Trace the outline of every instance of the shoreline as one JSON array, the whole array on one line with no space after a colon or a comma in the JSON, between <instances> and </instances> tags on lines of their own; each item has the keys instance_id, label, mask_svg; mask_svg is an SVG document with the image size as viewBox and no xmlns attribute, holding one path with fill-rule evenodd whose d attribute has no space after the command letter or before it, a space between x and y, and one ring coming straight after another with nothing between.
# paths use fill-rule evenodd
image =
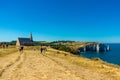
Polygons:
<instances>
[{"instance_id":1,"label":"shoreline","mask_svg":"<svg viewBox=\"0 0 120 80\"><path fill-rule=\"evenodd\" d=\"M101 59L98 57L89 58L82 56L85 58L95 61L100 61L108 65L115 66L116 67L120 67L120 65L112 63L110 63ZM98 60L95 60L96 59Z\"/></svg>"},{"instance_id":2,"label":"shoreline","mask_svg":"<svg viewBox=\"0 0 120 80\"><path fill-rule=\"evenodd\" d=\"M96 61L94 62L98 61L107 65L115 67L119 67L120 69L120 65L112 63L110 63L101 59L98 57L88 58L84 56L73 54L69 52L57 50L55 49L53 50L59 51L64 54L68 54L68 55L77 57L87 59L91 61ZM52 47L52 49L53 49L53 48ZM95 60L95 58L96 58L96 59Z\"/></svg>"},{"instance_id":3,"label":"shoreline","mask_svg":"<svg viewBox=\"0 0 120 80\"><path fill-rule=\"evenodd\" d=\"M102 54L102 56L106 55L107 53L104 53L103 55L102 53L93 53L93 54L88 52L88 53L81 53L80 56L87 58L87 59L91 59L91 60L95 58L110 64L117 65L120 66L119 62L116 62L116 61L114 62L114 59L113 60L109 60L103 57L101 57L101 54ZM89 54L92 54L92 55L89 56ZM95 56L93 56L94 54ZM108 53L109 54L109 53Z\"/></svg>"},{"instance_id":4,"label":"shoreline","mask_svg":"<svg viewBox=\"0 0 120 80\"><path fill-rule=\"evenodd\" d=\"M63 53L67 53L71 55L73 55L79 57L80 57L91 60L92 61L99 61L104 63L110 66L120 67L120 65L112 63L105 61L98 57L89 58L81 55L70 53L71 52L61 51L56 49L54 50L59 51ZM96 59L98 60L93 60ZM84 54L83 52L82 54ZM53 47L53 49L54 49L54 48ZM100 53L99 52L99 54L100 54Z\"/></svg>"},{"instance_id":5,"label":"shoreline","mask_svg":"<svg viewBox=\"0 0 120 80\"><path fill-rule=\"evenodd\" d=\"M119 80L120 78L120 66L118 65L108 63L100 59L96 59L94 60L87 58L86 58L82 56L72 54L68 52L62 51L58 51L60 52L59 54L55 53L59 50L57 50L53 49L55 50L50 51L52 50L47 51L50 53L46 53L46 55L50 55L50 56L58 58L63 60L69 63L70 64L76 65L78 69L77 71L81 70L79 71L81 71L82 68L83 70L82 72L84 73L85 70L86 73L84 75L86 75L90 76L90 74L93 74L97 76L95 77L99 77L98 80L100 79L107 80ZM83 74L81 73L79 73L77 74L83 75ZM92 80L96 80L95 78ZM101 77L105 76L104 77L104 78ZM73 68L74 70L74 67Z\"/></svg>"},{"instance_id":6,"label":"shoreline","mask_svg":"<svg viewBox=\"0 0 120 80\"><path fill-rule=\"evenodd\" d=\"M6 68L5 69L0 78L1 79L5 80L6 79L9 77L9 79L11 80L16 79L14 80L18 80L21 78L22 80L31 79L31 78L36 80L44 80L46 77L46 80L50 79L51 80L59 79L64 80L68 79L66 80L119 80L120 78L120 68L119 66L107 63L97 58L92 60L81 56L72 54L68 52L57 50L50 47L45 51L42 53L40 52L39 47L25 47L24 52L24 53L20 55L19 52L11 53L11 55L6 56L2 57L0 61L1 67L1 69L4 69L4 65L8 64L10 63L11 65ZM20 56L20 59L16 61L17 56ZM46 76L44 77L43 77L43 73ZM36 77L40 77L38 78L36 79ZM12 47L11 50L13 50ZM36 48L36 50L33 49ZM20 76L23 75L25 76ZM15 58L15 62L14 60ZM9 59L9 63L8 61ZM12 61L12 65L11 63ZM41 72L42 74L40 74ZM7 77L5 76L9 76Z\"/></svg>"}]
</instances>

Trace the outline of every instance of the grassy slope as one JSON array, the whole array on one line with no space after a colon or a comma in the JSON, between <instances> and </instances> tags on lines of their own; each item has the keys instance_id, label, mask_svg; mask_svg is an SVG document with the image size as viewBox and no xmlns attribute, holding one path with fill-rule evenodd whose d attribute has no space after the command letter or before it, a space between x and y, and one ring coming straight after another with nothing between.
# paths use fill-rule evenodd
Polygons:
<instances>
[{"instance_id":1,"label":"grassy slope","mask_svg":"<svg viewBox=\"0 0 120 80\"><path fill-rule=\"evenodd\" d=\"M2 57L9 54L13 53L18 51L16 47L14 46L10 46L6 49L0 48L0 57Z\"/></svg>"},{"instance_id":2,"label":"grassy slope","mask_svg":"<svg viewBox=\"0 0 120 80\"><path fill-rule=\"evenodd\" d=\"M119 80L120 78L120 66L115 65L106 63L106 62L101 61L103 60L92 60L79 56L74 55L67 52L62 51L58 51L61 53L57 53L57 50L49 48L48 51L50 53L45 53L48 55L60 58L61 59L68 61L69 63L74 64L78 66L83 67L83 68L88 69L94 72L98 72L99 74L108 75L106 76L114 78L114 80ZM10 47L7 49L2 50L4 49L0 49L0 57L4 56L8 54L10 54L18 50L16 49L18 48L12 47ZM38 51L39 47L40 46L36 46L32 47L25 47L26 50L30 50L36 48Z\"/></svg>"},{"instance_id":3,"label":"grassy slope","mask_svg":"<svg viewBox=\"0 0 120 80\"><path fill-rule=\"evenodd\" d=\"M93 60L85 58L81 56L72 55L72 54L66 52L60 51L59 55L58 53L57 55L56 50L52 51L54 50L49 50L50 53L46 53L49 55L57 57L65 60L69 62L70 63L80 66L86 69L88 69L94 72L96 72L100 74L107 75L109 77L111 77L111 80L115 79L113 80L119 80L120 78L120 66L111 64L108 63L98 59L99 60L94 59L96 60L93 59Z\"/></svg>"}]
</instances>

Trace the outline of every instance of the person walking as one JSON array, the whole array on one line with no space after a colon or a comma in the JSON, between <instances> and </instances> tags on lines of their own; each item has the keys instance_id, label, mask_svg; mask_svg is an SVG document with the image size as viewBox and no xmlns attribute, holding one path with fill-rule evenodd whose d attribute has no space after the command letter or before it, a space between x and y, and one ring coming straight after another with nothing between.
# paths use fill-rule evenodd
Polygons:
<instances>
[{"instance_id":1,"label":"person walking","mask_svg":"<svg viewBox=\"0 0 120 80\"><path fill-rule=\"evenodd\" d=\"M43 48L41 46L40 51L42 54L43 52Z\"/></svg>"}]
</instances>

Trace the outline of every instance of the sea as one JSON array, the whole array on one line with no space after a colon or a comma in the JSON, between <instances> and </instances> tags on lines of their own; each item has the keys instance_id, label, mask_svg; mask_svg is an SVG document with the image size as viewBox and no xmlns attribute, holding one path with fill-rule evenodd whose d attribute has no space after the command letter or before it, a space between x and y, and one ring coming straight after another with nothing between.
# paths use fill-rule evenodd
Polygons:
<instances>
[{"instance_id":1,"label":"sea","mask_svg":"<svg viewBox=\"0 0 120 80\"><path fill-rule=\"evenodd\" d=\"M120 66L120 43L111 43L109 45L110 47L110 51L108 52L88 52L80 53L80 55L84 57L88 58L92 59L90 58L95 58L95 57L99 58L104 61L110 63L115 64Z\"/></svg>"}]
</instances>

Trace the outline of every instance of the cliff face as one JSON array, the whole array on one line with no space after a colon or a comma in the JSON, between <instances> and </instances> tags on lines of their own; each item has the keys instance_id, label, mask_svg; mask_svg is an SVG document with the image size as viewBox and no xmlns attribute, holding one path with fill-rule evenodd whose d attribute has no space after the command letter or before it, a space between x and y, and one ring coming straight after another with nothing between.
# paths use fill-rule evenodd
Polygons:
<instances>
[{"instance_id":1,"label":"cliff face","mask_svg":"<svg viewBox=\"0 0 120 80\"><path fill-rule=\"evenodd\" d=\"M108 49L111 49L109 47L107 48L107 46L105 44L93 42L55 42L52 47L56 49L65 51L70 52L76 54L80 52L99 52L110 51ZM67 50L66 51L66 49L67 49Z\"/></svg>"},{"instance_id":2,"label":"cliff face","mask_svg":"<svg viewBox=\"0 0 120 80\"><path fill-rule=\"evenodd\" d=\"M110 47L107 46L107 45L100 43L92 43L88 45L83 45L85 46L81 47L77 49L81 51L79 52L88 52L86 51L93 52L101 52L110 51Z\"/></svg>"}]
</instances>

